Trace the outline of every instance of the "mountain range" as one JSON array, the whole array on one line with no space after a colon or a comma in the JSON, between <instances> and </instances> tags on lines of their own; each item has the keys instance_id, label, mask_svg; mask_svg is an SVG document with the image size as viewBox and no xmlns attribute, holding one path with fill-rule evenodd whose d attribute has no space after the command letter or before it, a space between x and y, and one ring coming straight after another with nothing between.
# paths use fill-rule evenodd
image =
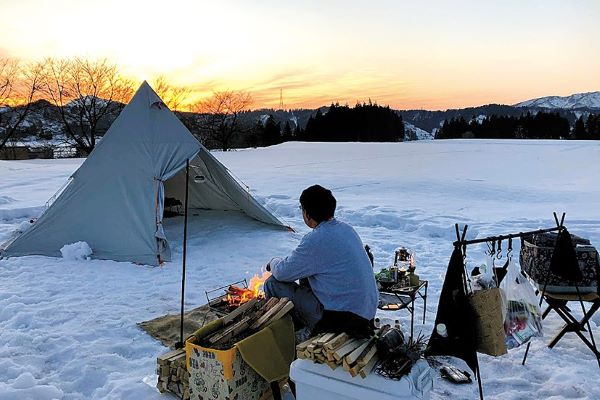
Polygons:
<instances>
[{"instance_id":1,"label":"mountain range","mask_svg":"<svg viewBox=\"0 0 600 400\"><path fill-rule=\"evenodd\" d=\"M474 107L441 111L417 110L395 110L405 121L406 140L420 140L433 138L445 120L462 117L467 120L478 119L493 115L500 115L517 117L528 112L534 114L540 111L549 111L558 112L562 117L567 118L572 127L579 116L585 117L591 113L600 114L600 91L580 93L562 97L556 96L550 96L528 100L512 105L491 104ZM62 126L57 108L44 100L40 100L33 105L31 111L22 125L20 135L21 139L40 140L58 139L63 135ZM243 113L242 118L249 127L272 116L276 122L280 122L282 129L287 121L294 130L298 125L304 129L310 117L315 115L319 109L323 114L327 112L329 107L321 107L317 109L280 110L266 109L255 110ZM108 128L117 114L109 114L100 122L104 131ZM1 112L8 112L4 108ZM71 104L67 109L73 108Z\"/></svg>"},{"instance_id":2,"label":"mountain range","mask_svg":"<svg viewBox=\"0 0 600 400\"><path fill-rule=\"evenodd\" d=\"M534 107L554 109L568 109L572 110L579 109L600 109L600 91L594 92L580 93L567 96L548 96L524 101L513 105L516 107Z\"/></svg>"},{"instance_id":3,"label":"mountain range","mask_svg":"<svg viewBox=\"0 0 600 400\"><path fill-rule=\"evenodd\" d=\"M512 105L493 104L457 109L450 109L443 111L413 110L397 110L405 121L434 135L436 131L447 119L463 117L467 120L480 119L487 116L498 115L517 117L528 112L534 114L541 111L548 112L557 112L563 117L567 119L572 126L580 116L600 113L600 91L580 93L562 97L556 96L551 96L528 100Z\"/></svg>"}]
</instances>

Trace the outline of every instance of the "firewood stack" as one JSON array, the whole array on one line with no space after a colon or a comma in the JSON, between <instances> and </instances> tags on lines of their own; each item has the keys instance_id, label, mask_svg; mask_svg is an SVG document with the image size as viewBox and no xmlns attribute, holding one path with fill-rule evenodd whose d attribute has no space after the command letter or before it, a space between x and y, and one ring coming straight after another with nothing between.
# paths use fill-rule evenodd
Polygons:
<instances>
[{"instance_id":1,"label":"firewood stack","mask_svg":"<svg viewBox=\"0 0 600 400\"><path fill-rule=\"evenodd\" d=\"M298 358L303 359L310 359L317 363L326 364L333 370L341 366L346 371L353 377L360 376L365 379L371 372L379 361L377 354L376 344L378 337L384 333L384 329L390 329L387 325L375 331L375 335L369 338L363 339L355 339L344 333L337 334L333 333L322 333L304 342L297 345L296 349Z\"/></svg>"},{"instance_id":2,"label":"firewood stack","mask_svg":"<svg viewBox=\"0 0 600 400\"><path fill-rule=\"evenodd\" d=\"M238 341L260 330L272 322L284 317L293 307L293 303L286 298L272 298L268 300L254 298L240 306L229 314L222 318L223 325L220 329L209 336L200 340L191 336L187 339L204 346L217 349L225 349L230 348ZM186 368L186 350L180 349L167 352L157 358L157 370L158 380L157 387L161 393L170 392L185 400L189 400L189 374Z\"/></svg>"},{"instance_id":3,"label":"firewood stack","mask_svg":"<svg viewBox=\"0 0 600 400\"><path fill-rule=\"evenodd\" d=\"M180 399L189 400L190 396L188 387L189 383L189 375L186 366L186 354L185 350L181 349L167 352L157 358L157 371L158 379L157 388L161 393L170 392L174 394Z\"/></svg>"},{"instance_id":4,"label":"firewood stack","mask_svg":"<svg viewBox=\"0 0 600 400\"><path fill-rule=\"evenodd\" d=\"M218 330L207 337L199 339L192 337L188 339L195 343L205 347L216 349L227 349L232 347L235 343L256 332L262 329L269 324L285 316L293 307L293 303L286 298L271 298L267 300L255 298L243 304L226 316L222 318L223 326Z\"/></svg>"}]
</instances>

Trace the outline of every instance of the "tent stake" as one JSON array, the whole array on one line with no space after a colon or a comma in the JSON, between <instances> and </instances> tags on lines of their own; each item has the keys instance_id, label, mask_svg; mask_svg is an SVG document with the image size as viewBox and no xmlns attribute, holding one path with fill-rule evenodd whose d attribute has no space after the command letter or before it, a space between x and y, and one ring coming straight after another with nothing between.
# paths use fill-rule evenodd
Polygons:
<instances>
[{"instance_id":1,"label":"tent stake","mask_svg":"<svg viewBox=\"0 0 600 400\"><path fill-rule=\"evenodd\" d=\"M183 348L184 344L183 330L184 316L184 309L185 287L186 265L187 236L188 208L188 197L189 175L189 158L186 162L186 180L185 189L184 212L184 227L183 244L182 267L181 301L180 329L180 341L176 344L175 348Z\"/></svg>"}]
</instances>

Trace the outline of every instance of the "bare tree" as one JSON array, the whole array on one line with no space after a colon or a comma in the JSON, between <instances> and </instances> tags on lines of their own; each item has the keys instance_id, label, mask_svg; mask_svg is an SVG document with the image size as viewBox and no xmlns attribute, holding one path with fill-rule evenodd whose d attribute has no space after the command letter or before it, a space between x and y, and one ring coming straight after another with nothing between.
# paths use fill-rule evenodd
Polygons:
<instances>
[{"instance_id":1,"label":"bare tree","mask_svg":"<svg viewBox=\"0 0 600 400\"><path fill-rule=\"evenodd\" d=\"M115 65L111 64L106 60L98 60L94 61L78 58L70 60L58 60L50 58L45 60L45 79L44 92L52 103L57 106L62 123L69 142L75 146L78 150L88 154L94 149L97 139L105 132L112 121L132 96L133 91L132 82L122 77Z\"/></svg>"},{"instance_id":2,"label":"bare tree","mask_svg":"<svg viewBox=\"0 0 600 400\"><path fill-rule=\"evenodd\" d=\"M249 93L241 91L236 92L232 91L222 91L218 92L214 92L210 98L200 101L191 106L192 111L203 114L199 120L199 128L201 135L210 140L214 141L221 147L223 151L227 151L231 147L232 139L237 135L246 131L242 125L240 119L240 115L247 110L253 101Z\"/></svg>"},{"instance_id":3,"label":"bare tree","mask_svg":"<svg viewBox=\"0 0 600 400\"><path fill-rule=\"evenodd\" d=\"M175 112L178 112L190 95L190 89L182 86L175 86L169 83L165 76L160 76L152 82L153 88L169 109Z\"/></svg>"},{"instance_id":4,"label":"bare tree","mask_svg":"<svg viewBox=\"0 0 600 400\"><path fill-rule=\"evenodd\" d=\"M0 58L0 149L4 147L8 141L15 135L25 120L31 109L31 105L40 90L42 79L42 67L39 63L29 64L24 64L15 59Z\"/></svg>"}]
</instances>

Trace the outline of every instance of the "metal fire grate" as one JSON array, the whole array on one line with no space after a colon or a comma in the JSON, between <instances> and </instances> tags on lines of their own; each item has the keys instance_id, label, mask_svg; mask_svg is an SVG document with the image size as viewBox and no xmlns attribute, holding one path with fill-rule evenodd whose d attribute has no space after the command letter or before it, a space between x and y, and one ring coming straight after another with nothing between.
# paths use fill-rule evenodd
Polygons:
<instances>
[{"instance_id":1,"label":"metal fire grate","mask_svg":"<svg viewBox=\"0 0 600 400\"><path fill-rule=\"evenodd\" d=\"M233 311L226 300L226 295L224 292L231 286L237 286L241 288L248 289L248 284L245 278L244 280L237 281L209 291L205 291L207 299L207 304L209 309L214 312L221 317L226 315Z\"/></svg>"}]
</instances>

